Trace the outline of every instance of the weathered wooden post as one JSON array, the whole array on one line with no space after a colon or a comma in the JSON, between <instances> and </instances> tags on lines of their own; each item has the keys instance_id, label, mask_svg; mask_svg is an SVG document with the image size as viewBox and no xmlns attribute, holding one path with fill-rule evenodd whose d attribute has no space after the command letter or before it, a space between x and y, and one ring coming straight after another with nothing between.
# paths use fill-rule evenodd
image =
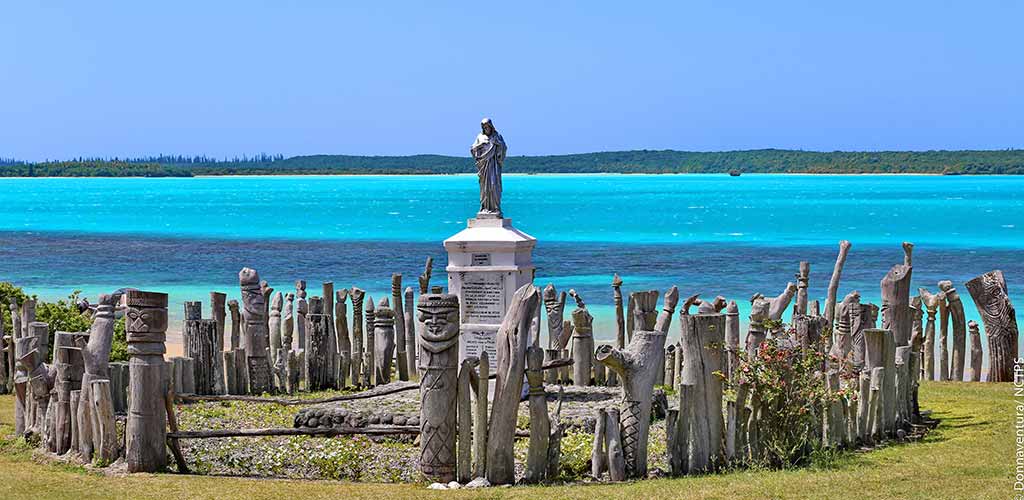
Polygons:
<instances>
[{"instance_id":1,"label":"weathered wooden post","mask_svg":"<svg viewBox=\"0 0 1024 500\"><path fill-rule=\"evenodd\" d=\"M28 393L32 396L29 416L25 431L26 437L40 438L45 445L46 439L46 417L49 407L51 390L53 389L55 381L50 369L44 362L45 358L45 344L42 339L48 338L48 323L34 321L28 324L28 335L17 340L21 345L20 350L23 354L18 360L22 370L26 375L28 379L27 387Z\"/></svg>"},{"instance_id":2,"label":"weathered wooden post","mask_svg":"<svg viewBox=\"0 0 1024 500\"><path fill-rule=\"evenodd\" d=\"M336 299L334 313L335 329L340 360L338 376L338 387L343 388L347 387L347 379L351 370L351 360L352 350L351 339L349 333L347 310L348 289L343 289L336 292Z\"/></svg>"},{"instance_id":3,"label":"weathered wooden post","mask_svg":"<svg viewBox=\"0 0 1024 500\"><path fill-rule=\"evenodd\" d=\"M333 317L335 308L334 301L335 295L333 282L328 281L322 283L323 314L326 316L328 333L329 371L328 379L330 388L339 388L337 374L339 370L340 363L339 346L337 342L337 334L335 324Z\"/></svg>"},{"instance_id":4,"label":"weathered wooden post","mask_svg":"<svg viewBox=\"0 0 1024 500\"><path fill-rule=\"evenodd\" d=\"M829 354L837 359L836 368L845 366L849 360L850 355L854 348L854 340L851 333L856 311L859 318L860 302L859 292L853 291L847 295L834 311L835 318L834 327L834 341ZM859 348L863 349L863 338L861 337ZM859 367L854 367L854 371L859 371Z\"/></svg>"},{"instance_id":5,"label":"weathered wooden post","mask_svg":"<svg viewBox=\"0 0 1024 500\"><path fill-rule=\"evenodd\" d=\"M109 361L114 329L114 309L120 299L119 295L101 295L85 345L80 345L86 338L78 337L81 355L83 359L84 371L81 381L79 412L77 419L80 442L79 451L83 458L90 460L100 438L100 422L94 413L95 405L92 381L97 380L109 380ZM108 422L104 422L104 429L113 429L113 414ZM126 327L131 318L126 314ZM166 329L166 316L163 328ZM131 350L129 344L129 355Z\"/></svg>"},{"instance_id":6,"label":"weathered wooden post","mask_svg":"<svg viewBox=\"0 0 1024 500\"><path fill-rule=\"evenodd\" d=\"M65 332L55 333L54 357L56 370L56 379L57 399L55 413L55 452L59 455L66 453L72 447L71 432L72 422L77 416L71 412L71 392L80 388L84 367L81 350L77 345L76 337L85 335Z\"/></svg>"},{"instance_id":7,"label":"weathered wooden post","mask_svg":"<svg viewBox=\"0 0 1024 500\"><path fill-rule=\"evenodd\" d=\"M272 391L270 365L267 355L269 339L265 317L266 306L257 271L250 268L243 268L239 273L239 279L242 301L242 316L245 323L246 353L249 384L249 391L254 394L258 394Z\"/></svg>"},{"instance_id":8,"label":"weathered wooden post","mask_svg":"<svg viewBox=\"0 0 1024 500\"><path fill-rule=\"evenodd\" d=\"M770 302L757 294L751 300L751 311L749 317L748 333L746 337L746 341L745 350L748 357L754 357L759 350L761 345L765 340L767 336L766 329L763 323L769 319L769 314Z\"/></svg>"},{"instance_id":9,"label":"weathered wooden post","mask_svg":"<svg viewBox=\"0 0 1024 500\"><path fill-rule=\"evenodd\" d=\"M216 320L201 320L201 301L185 302L185 317L182 334L184 343L183 350L184 356L193 359L193 378L195 385L195 394L204 395L216 394L216 358L220 358L219 351L216 347Z\"/></svg>"},{"instance_id":10,"label":"weathered wooden post","mask_svg":"<svg viewBox=\"0 0 1024 500\"><path fill-rule=\"evenodd\" d=\"M529 387L530 433L525 482L539 482L546 478L548 467L547 460L551 426L547 409L546 393L544 388L542 368L544 357L544 350L537 345L526 348L527 376Z\"/></svg>"},{"instance_id":11,"label":"weathered wooden post","mask_svg":"<svg viewBox=\"0 0 1024 500\"><path fill-rule=\"evenodd\" d=\"M901 346L896 348L895 357L895 367L896 375L895 379L896 413L896 429L909 428L911 420L911 412L909 408L910 398L909 361L911 353L909 346Z\"/></svg>"},{"instance_id":12,"label":"weathered wooden post","mask_svg":"<svg viewBox=\"0 0 1024 500\"><path fill-rule=\"evenodd\" d=\"M981 379L982 364L983 354L978 322L971 320L968 323L968 327L970 338L971 347L970 352L970 369L968 373L969 380L978 383Z\"/></svg>"},{"instance_id":13,"label":"weathered wooden post","mask_svg":"<svg viewBox=\"0 0 1024 500\"><path fill-rule=\"evenodd\" d=\"M216 379L215 394L226 394L225 370L222 353L224 349L226 310L226 294L220 292L210 291L211 311L211 316L216 324L215 358L216 368Z\"/></svg>"},{"instance_id":14,"label":"weathered wooden post","mask_svg":"<svg viewBox=\"0 0 1024 500\"><path fill-rule=\"evenodd\" d=\"M1002 271L996 270L979 276L967 282L966 286L974 301L984 324L989 348L989 382L1005 382L1014 380L1014 363L1018 356L1019 333L1014 307L1010 301L1004 276Z\"/></svg>"},{"instance_id":15,"label":"weathered wooden post","mask_svg":"<svg viewBox=\"0 0 1024 500\"><path fill-rule=\"evenodd\" d=\"M237 301L233 299L227 302L227 306L230 312L231 322L232 327L230 335L230 348L232 351L245 347L241 345L242 339L239 305Z\"/></svg>"},{"instance_id":16,"label":"weathered wooden post","mask_svg":"<svg viewBox=\"0 0 1024 500\"><path fill-rule=\"evenodd\" d=\"M623 282L617 273L613 277L612 285L613 291L613 302L615 311L616 327L616 348L621 349L625 348L626 336L621 287ZM607 381L609 386L614 386L618 384L617 377L617 373L608 369L608 379Z\"/></svg>"},{"instance_id":17,"label":"weathered wooden post","mask_svg":"<svg viewBox=\"0 0 1024 500\"><path fill-rule=\"evenodd\" d=\"M842 239L839 243L839 251L832 275L829 283L824 314L829 325L833 325L835 318L835 309L839 283L840 283L842 271L851 246L850 242Z\"/></svg>"},{"instance_id":18,"label":"weathered wooden post","mask_svg":"<svg viewBox=\"0 0 1024 500\"><path fill-rule=\"evenodd\" d=\"M735 372L739 366L739 358L740 326L738 306L734 301L730 301L726 309L725 318L725 327L726 331L725 338L727 358L726 359L727 364L726 375L729 382L733 381L736 375ZM682 354L680 351L677 356L681 358ZM678 372L679 377L681 378L681 372Z\"/></svg>"},{"instance_id":19,"label":"weathered wooden post","mask_svg":"<svg viewBox=\"0 0 1024 500\"><path fill-rule=\"evenodd\" d=\"M391 308L386 296L380 302L375 312L374 321L376 372L376 385L391 383L391 373L397 334L396 329L395 313Z\"/></svg>"},{"instance_id":20,"label":"weathered wooden post","mask_svg":"<svg viewBox=\"0 0 1024 500\"><path fill-rule=\"evenodd\" d=\"M13 358L13 350L8 346L13 343L13 335L9 339L5 334L4 322L0 319L0 394L7 394L12 388L14 371L11 367L9 360ZM2 318L2 314L0 314L0 318Z\"/></svg>"},{"instance_id":21,"label":"weathered wooden post","mask_svg":"<svg viewBox=\"0 0 1024 500\"><path fill-rule=\"evenodd\" d=\"M939 281L938 287L942 290L947 302L948 312L952 328L952 358L949 372L950 380L957 381L963 381L967 337L966 336L966 320L962 301L958 293L949 280Z\"/></svg>"},{"instance_id":22,"label":"weathered wooden post","mask_svg":"<svg viewBox=\"0 0 1024 500\"><path fill-rule=\"evenodd\" d=\"M357 387L363 387L362 370L363 358L364 354L363 343L363 306L365 291L356 287L353 287L350 294L353 308L352 331L352 348L350 368L353 385Z\"/></svg>"},{"instance_id":23,"label":"weathered wooden post","mask_svg":"<svg viewBox=\"0 0 1024 500\"><path fill-rule=\"evenodd\" d=\"M415 308L414 292L412 287L406 287L404 293L404 311L402 319L405 325L407 369L410 379L418 378L417 365L418 348L416 339L417 335L417 327L416 316L414 312Z\"/></svg>"},{"instance_id":24,"label":"weathered wooden post","mask_svg":"<svg viewBox=\"0 0 1024 500\"><path fill-rule=\"evenodd\" d=\"M376 352L374 326L375 318L375 305L372 296L367 296L365 303L364 315L365 321L365 355L363 361L363 385L371 387L377 384L376 378L377 366L375 356Z\"/></svg>"},{"instance_id":25,"label":"weathered wooden post","mask_svg":"<svg viewBox=\"0 0 1024 500\"><path fill-rule=\"evenodd\" d=\"M514 480L514 461L513 444L517 414L526 363L526 350L531 332L531 324L536 320L535 313L540 302L540 292L531 284L527 284L517 290L511 299L503 321L497 333L496 344L496 355L497 377L488 431L487 478L492 484L511 484ZM539 324L534 326L539 330Z\"/></svg>"},{"instance_id":26,"label":"weathered wooden post","mask_svg":"<svg viewBox=\"0 0 1024 500\"><path fill-rule=\"evenodd\" d=\"M126 459L129 472L154 472L166 467L166 415L163 385L165 343L167 324L167 294L130 290L126 294L126 329L130 368L129 412L126 427Z\"/></svg>"},{"instance_id":27,"label":"weathered wooden post","mask_svg":"<svg viewBox=\"0 0 1024 500\"><path fill-rule=\"evenodd\" d=\"M548 337L548 346L547 357L549 361L559 357L561 350L561 342L564 332L564 308L567 295L565 292L558 293L552 284L548 284L543 291L543 300L545 308ZM553 384L561 380L560 370L548 370L545 374L546 382Z\"/></svg>"},{"instance_id":28,"label":"weathered wooden post","mask_svg":"<svg viewBox=\"0 0 1024 500\"><path fill-rule=\"evenodd\" d=\"M27 373L21 370L20 364L12 363L11 369L15 395L15 436L23 436L25 431L25 415L27 408L26 396L28 379ZM17 305L13 297L9 305L12 321L11 347L12 361L15 361L26 353L20 352L20 345L17 341L24 335L20 325L20 317Z\"/></svg>"},{"instance_id":29,"label":"weathered wooden post","mask_svg":"<svg viewBox=\"0 0 1024 500\"><path fill-rule=\"evenodd\" d=\"M304 350L305 354L307 381L307 388L311 391L318 391L327 389L331 387L332 359L331 343L329 339L331 335L329 325L331 317L320 313L311 313L306 316L306 325L305 329L308 347Z\"/></svg>"},{"instance_id":30,"label":"weathered wooden post","mask_svg":"<svg viewBox=\"0 0 1024 500\"><path fill-rule=\"evenodd\" d=\"M446 483L455 479L456 454L456 418L457 394L456 390L458 361L459 307L458 297L450 294L422 294L417 305L419 317L425 328L419 332L421 352L419 363L421 372L420 391L421 404L420 413L420 452L419 467L423 474L437 481Z\"/></svg>"},{"instance_id":31,"label":"weathered wooden post","mask_svg":"<svg viewBox=\"0 0 1024 500\"><path fill-rule=\"evenodd\" d=\"M471 375L479 361L476 357L468 357L461 362L458 377L457 400L458 419L457 424L458 437L457 442L457 478L460 483L465 483L471 480L472 437L473 433L473 425L471 399Z\"/></svg>"},{"instance_id":32,"label":"weathered wooden post","mask_svg":"<svg viewBox=\"0 0 1024 500\"><path fill-rule=\"evenodd\" d=\"M392 274L392 301L394 305L393 311L394 321L394 336L396 356L396 367L398 374L398 379L404 381L409 380L409 373L407 359L407 339L405 333L405 328L403 302L402 276L399 272Z\"/></svg>"},{"instance_id":33,"label":"weathered wooden post","mask_svg":"<svg viewBox=\"0 0 1024 500\"><path fill-rule=\"evenodd\" d=\"M883 408L883 385L884 367L877 367L870 370L870 395L868 401L868 408L867 412L868 418L866 425L868 429L869 441L874 442L881 439L884 435Z\"/></svg>"},{"instance_id":34,"label":"weathered wooden post","mask_svg":"<svg viewBox=\"0 0 1024 500\"><path fill-rule=\"evenodd\" d=\"M598 408L595 415L595 427L591 453L591 475L596 479L600 479L602 475L608 468L608 452L606 444L607 440L606 435L606 428L607 412L605 408Z\"/></svg>"},{"instance_id":35,"label":"weathered wooden post","mask_svg":"<svg viewBox=\"0 0 1024 500\"><path fill-rule=\"evenodd\" d=\"M573 325L573 380L573 384L579 386L591 386L592 362L594 355L594 344L592 324L593 319L582 299L574 290L570 290L570 294L575 299L577 306L571 314Z\"/></svg>"},{"instance_id":36,"label":"weathered wooden post","mask_svg":"<svg viewBox=\"0 0 1024 500\"><path fill-rule=\"evenodd\" d=\"M279 372L278 367L281 366L280 360L284 355L285 350L282 341L281 330L284 301L284 296L282 292L277 292L271 296L268 323L269 332L270 362L276 376ZM275 386L282 388L286 387L283 381L275 382Z\"/></svg>"},{"instance_id":37,"label":"weathered wooden post","mask_svg":"<svg viewBox=\"0 0 1024 500\"><path fill-rule=\"evenodd\" d=\"M484 349L481 353L478 368L478 372L474 419L475 421L473 437L473 477L486 477L487 440L488 428L489 359L487 353Z\"/></svg>"},{"instance_id":38,"label":"weathered wooden post","mask_svg":"<svg viewBox=\"0 0 1024 500\"><path fill-rule=\"evenodd\" d=\"M714 372L721 370L723 365L722 354L725 331L725 317L721 314L699 314L694 316L688 315L685 306L680 312L680 324L684 363L681 383L693 387L694 410L692 416L690 435L692 443L689 465L689 472L705 472L723 458L722 382Z\"/></svg>"},{"instance_id":39,"label":"weathered wooden post","mask_svg":"<svg viewBox=\"0 0 1024 500\"><path fill-rule=\"evenodd\" d=\"M621 434L620 421L620 411L616 408L607 409L605 425L607 444L609 477L611 481L624 481L627 477L627 470Z\"/></svg>"},{"instance_id":40,"label":"weathered wooden post","mask_svg":"<svg viewBox=\"0 0 1024 500\"><path fill-rule=\"evenodd\" d=\"M904 255L904 264L893 266L880 282L882 302L882 328L892 332L896 346L905 346L909 344L912 328L912 318L909 310L910 306L910 286L912 271L912 254L913 244L904 241L903 245Z\"/></svg>"},{"instance_id":41,"label":"weathered wooden post","mask_svg":"<svg viewBox=\"0 0 1024 500\"><path fill-rule=\"evenodd\" d=\"M676 386L675 381L676 374L675 369L677 352L674 344L670 344L665 349L664 373L663 384L673 388Z\"/></svg>"},{"instance_id":42,"label":"weathered wooden post","mask_svg":"<svg viewBox=\"0 0 1024 500\"><path fill-rule=\"evenodd\" d=\"M664 348L667 331L678 301L678 289L673 287L665 294L663 308L655 323L652 331L635 331L627 348L620 350L604 343L597 350L597 360L618 373L623 392L621 421L622 433L622 447L627 477L638 478L647 476L647 440L649 429L653 387L659 360L664 359ZM647 326L647 319L654 308L646 298L634 298L635 311L631 311L640 326Z\"/></svg>"},{"instance_id":43,"label":"weathered wooden post","mask_svg":"<svg viewBox=\"0 0 1024 500\"><path fill-rule=\"evenodd\" d=\"M927 313L927 318L924 336L923 358L925 377L928 380L936 380L935 367L935 322L936 316L942 296L931 294L926 288L919 288L919 293Z\"/></svg>"}]
</instances>

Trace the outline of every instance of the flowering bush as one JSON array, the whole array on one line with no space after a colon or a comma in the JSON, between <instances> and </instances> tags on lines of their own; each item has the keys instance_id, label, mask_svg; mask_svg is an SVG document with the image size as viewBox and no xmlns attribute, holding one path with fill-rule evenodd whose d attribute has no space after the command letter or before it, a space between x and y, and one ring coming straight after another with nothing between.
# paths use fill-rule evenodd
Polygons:
<instances>
[{"instance_id":1,"label":"flowering bush","mask_svg":"<svg viewBox=\"0 0 1024 500\"><path fill-rule=\"evenodd\" d=\"M821 374L827 358L820 346L804 348L786 338L765 340L759 347L754 357L740 351L739 373L730 388L735 391L740 383L748 384L752 394L759 402L758 455L751 457L752 461L771 468L782 468L804 464L820 443L822 411L844 393L827 391L825 378ZM796 332L790 329L790 339Z\"/></svg>"}]
</instances>

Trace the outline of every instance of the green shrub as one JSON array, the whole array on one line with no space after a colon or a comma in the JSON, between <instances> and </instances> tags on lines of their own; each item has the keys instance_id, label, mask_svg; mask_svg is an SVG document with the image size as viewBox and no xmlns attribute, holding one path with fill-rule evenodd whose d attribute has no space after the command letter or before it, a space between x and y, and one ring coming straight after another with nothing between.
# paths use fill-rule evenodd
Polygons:
<instances>
[{"instance_id":1,"label":"green shrub","mask_svg":"<svg viewBox=\"0 0 1024 500\"><path fill-rule=\"evenodd\" d=\"M114 330L112 342L110 359L112 362L119 361L128 361L127 344L125 326L125 320L124 317L117 319L114 325Z\"/></svg>"},{"instance_id":2,"label":"green shrub","mask_svg":"<svg viewBox=\"0 0 1024 500\"><path fill-rule=\"evenodd\" d=\"M79 312L77 304L80 300L80 291L76 290L67 298L54 302L38 302L36 309L36 320L48 324L50 346L54 346L54 335L56 331L73 332L81 332L89 330L92 321L86 316ZM52 348L50 354L52 360Z\"/></svg>"},{"instance_id":3,"label":"green shrub","mask_svg":"<svg viewBox=\"0 0 1024 500\"><path fill-rule=\"evenodd\" d=\"M797 345L781 345L777 340L771 339L762 343L756 355L752 357L740 351L740 376L736 380L748 382L764 404L759 423L761 456L755 458L755 464L771 468L784 468L806 464L819 444L822 409L839 395L828 392L820 372L825 363L826 356L813 347L804 349Z\"/></svg>"}]
</instances>

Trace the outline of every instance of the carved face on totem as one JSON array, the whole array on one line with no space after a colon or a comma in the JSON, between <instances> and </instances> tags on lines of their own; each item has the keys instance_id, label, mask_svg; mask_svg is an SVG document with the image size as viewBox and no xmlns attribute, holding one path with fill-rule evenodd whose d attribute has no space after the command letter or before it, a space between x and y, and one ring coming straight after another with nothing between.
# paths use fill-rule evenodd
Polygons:
<instances>
[{"instance_id":1,"label":"carved face on totem","mask_svg":"<svg viewBox=\"0 0 1024 500\"><path fill-rule=\"evenodd\" d=\"M947 298L953 297L957 290L953 286L952 281L948 280L944 280L939 282L938 281L938 286L941 291L944 292Z\"/></svg>"},{"instance_id":2,"label":"carved face on totem","mask_svg":"<svg viewBox=\"0 0 1024 500\"><path fill-rule=\"evenodd\" d=\"M761 297L755 297L751 303L750 321L752 325L761 323L769 318L770 302Z\"/></svg>"},{"instance_id":3,"label":"carved face on totem","mask_svg":"<svg viewBox=\"0 0 1024 500\"><path fill-rule=\"evenodd\" d=\"M425 329L421 335L424 342L431 343L445 342L458 337L460 322L458 296L451 294L425 294L420 296L418 306L418 320L424 324Z\"/></svg>"},{"instance_id":4,"label":"carved face on totem","mask_svg":"<svg viewBox=\"0 0 1024 500\"><path fill-rule=\"evenodd\" d=\"M147 292L131 290L127 292L126 297L125 327L126 332L139 333L161 333L166 331L168 324L167 301L167 294L154 292Z\"/></svg>"}]
</instances>

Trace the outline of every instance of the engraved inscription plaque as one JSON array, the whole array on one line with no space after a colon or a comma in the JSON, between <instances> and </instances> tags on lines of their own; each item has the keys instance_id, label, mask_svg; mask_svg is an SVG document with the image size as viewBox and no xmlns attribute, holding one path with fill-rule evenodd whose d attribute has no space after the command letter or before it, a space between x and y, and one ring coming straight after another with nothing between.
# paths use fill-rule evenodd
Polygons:
<instances>
[{"instance_id":1,"label":"engraved inscription plaque","mask_svg":"<svg viewBox=\"0 0 1024 500\"><path fill-rule=\"evenodd\" d=\"M472 253L471 256L471 266L491 266L491 255L488 253Z\"/></svg>"},{"instance_id":2,"label":"engraved inscription plaque","mask_svg":"<svg viewBox=\"0 0 1024 500\"><path fill-rule=\"evenodd\" d=\"M497 369L496 362L497 357L496 348L496 331L492 330L464 328L461 333L460 341L461 347L460 358L464 359L469 356L479 357L482 352L487 351L489 359L489 366L492 371Z\"/></svg>"},{"instance_id":3,"label":"engraved inscription plaque","mask_svg":"<svg viewBox=\"0 0 1024 500\"><path fill-rule=\"evenodd\" d=\"M466 273L461 286L461 297L463 309L462 314L462 323L483 324L490 324L499 325L502 321L505 309L504 284L504 275L500 273Z\"/></svg>"}]
</instances>

